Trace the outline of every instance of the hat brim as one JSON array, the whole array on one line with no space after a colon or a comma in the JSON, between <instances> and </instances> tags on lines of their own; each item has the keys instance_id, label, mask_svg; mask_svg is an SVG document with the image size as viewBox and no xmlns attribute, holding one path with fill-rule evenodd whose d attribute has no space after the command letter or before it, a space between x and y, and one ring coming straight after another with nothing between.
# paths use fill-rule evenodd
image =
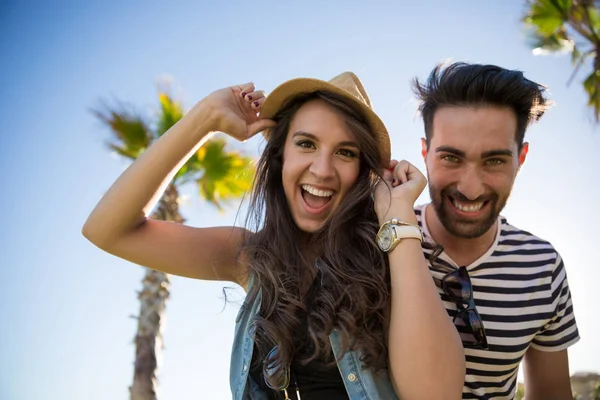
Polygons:
<instances>
[{"instance_id":1,"label":"hat brim","mask_svg":"<svg viewBox=\"0 0 600 400\"><path fill-rule=\"evenodd\" d=\"M391 156L391 146L388 132L383 122L371 108L361 101L342 89L328 82L312 78L296 78L285 82L278 86L267 96L261 108L259 119L272 119L287 102L298 95L305 93L310 93L318 91L328 91L343 97L356 109L363 114L375 136L381 153L381 162L386 168L389 164ZM268 131L266 131L265 136L268 140Z\"/></svg>"}]
</instances>

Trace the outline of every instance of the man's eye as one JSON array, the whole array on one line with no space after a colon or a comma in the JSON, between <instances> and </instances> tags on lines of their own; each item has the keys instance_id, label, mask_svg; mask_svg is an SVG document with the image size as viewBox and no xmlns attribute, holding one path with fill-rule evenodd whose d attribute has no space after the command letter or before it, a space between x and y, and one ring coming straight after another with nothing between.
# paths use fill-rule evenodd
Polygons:
<instances>
[{"instance_id":1,"label":"man's eye","mask_svg":"<svg viewBox=\"0 0 600 400\"><path fill-rule=\"evenodd\" d=\"M455 156L451 155L446 155L442 157L442 160L447 161L451 163L455 163L459 161L459 158Z\"/></svg>"},{"instance_id":2,"label":"man's eye","mask_svg":"<svg viewBox=\"0 0 600 400\"><path fill-rule=\"evenodd\" d=\"M486 159L486 164L489 165L499 165L504 164L504 160L500 159L488 159L487 161Z\"/></svg>"}]
</instances>

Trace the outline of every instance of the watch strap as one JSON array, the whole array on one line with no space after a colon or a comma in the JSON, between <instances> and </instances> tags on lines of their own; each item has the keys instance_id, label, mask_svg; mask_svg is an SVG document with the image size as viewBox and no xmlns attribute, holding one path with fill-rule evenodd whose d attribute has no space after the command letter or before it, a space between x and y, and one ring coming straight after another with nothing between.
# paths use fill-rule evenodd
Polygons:
<instances>
[{"instance_id":1,"label":"watch strap","mask_svg":"<svg viewBox=\"0 0 600 400\"><path fill-rule=\"evenodd\" d=\"M401 224L403 225L397 224L390 224L390 227L394 230L396 238L400 241L400 240L408 238L412 238L417 239L422 242L423 241L422 232L419 226L406 224L407 225Z\"/></svg>"}]
</instances>

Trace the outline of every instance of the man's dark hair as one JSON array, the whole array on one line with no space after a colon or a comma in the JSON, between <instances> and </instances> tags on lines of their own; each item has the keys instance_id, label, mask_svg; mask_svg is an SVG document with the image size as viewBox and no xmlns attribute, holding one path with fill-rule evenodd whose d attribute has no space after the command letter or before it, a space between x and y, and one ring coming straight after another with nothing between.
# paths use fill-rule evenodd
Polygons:
<instances>
[{"instance_id":1,"label":"man's dark hair","mask_svg":"<svg viewBox=\"0 0 600 400\"><path fill-rule=\"evenodd\" d=\"M517 131L515 137L520 150L523 143L526 129L529 124L540 119L550 104L544 96L546 87L525 78L522 71L510 70L494 65L471 64L462 62L457 62L446 66L439 64L433 69L426 82L422 84L416 77L413 82L413 91L420 101L419 110L423 118L427 145L429 149L432 135L434 114L439 107L448 106L459 106L476 107L490 105L510 107L514 112L517 118Z\"/></svg>"}]
</instances>

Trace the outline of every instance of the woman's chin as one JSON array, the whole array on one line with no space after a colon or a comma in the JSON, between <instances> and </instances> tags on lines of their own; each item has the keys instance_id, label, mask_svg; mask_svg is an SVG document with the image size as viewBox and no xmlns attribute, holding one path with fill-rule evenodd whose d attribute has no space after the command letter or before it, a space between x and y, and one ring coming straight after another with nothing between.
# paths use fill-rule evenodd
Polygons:
<instances>
[{"instance_id":1,"label":"woman's chin","mask_svg":"<svg viewBox=\"0 0 600 400\"><path fill-rule=\"evenodd\" d=\"M320 231L325 224L325 220L321 221L302 219L296 219L295 221L296 225L301 231L305 233L312 234L317 232Z\"/></svg>"}]
</instances>

